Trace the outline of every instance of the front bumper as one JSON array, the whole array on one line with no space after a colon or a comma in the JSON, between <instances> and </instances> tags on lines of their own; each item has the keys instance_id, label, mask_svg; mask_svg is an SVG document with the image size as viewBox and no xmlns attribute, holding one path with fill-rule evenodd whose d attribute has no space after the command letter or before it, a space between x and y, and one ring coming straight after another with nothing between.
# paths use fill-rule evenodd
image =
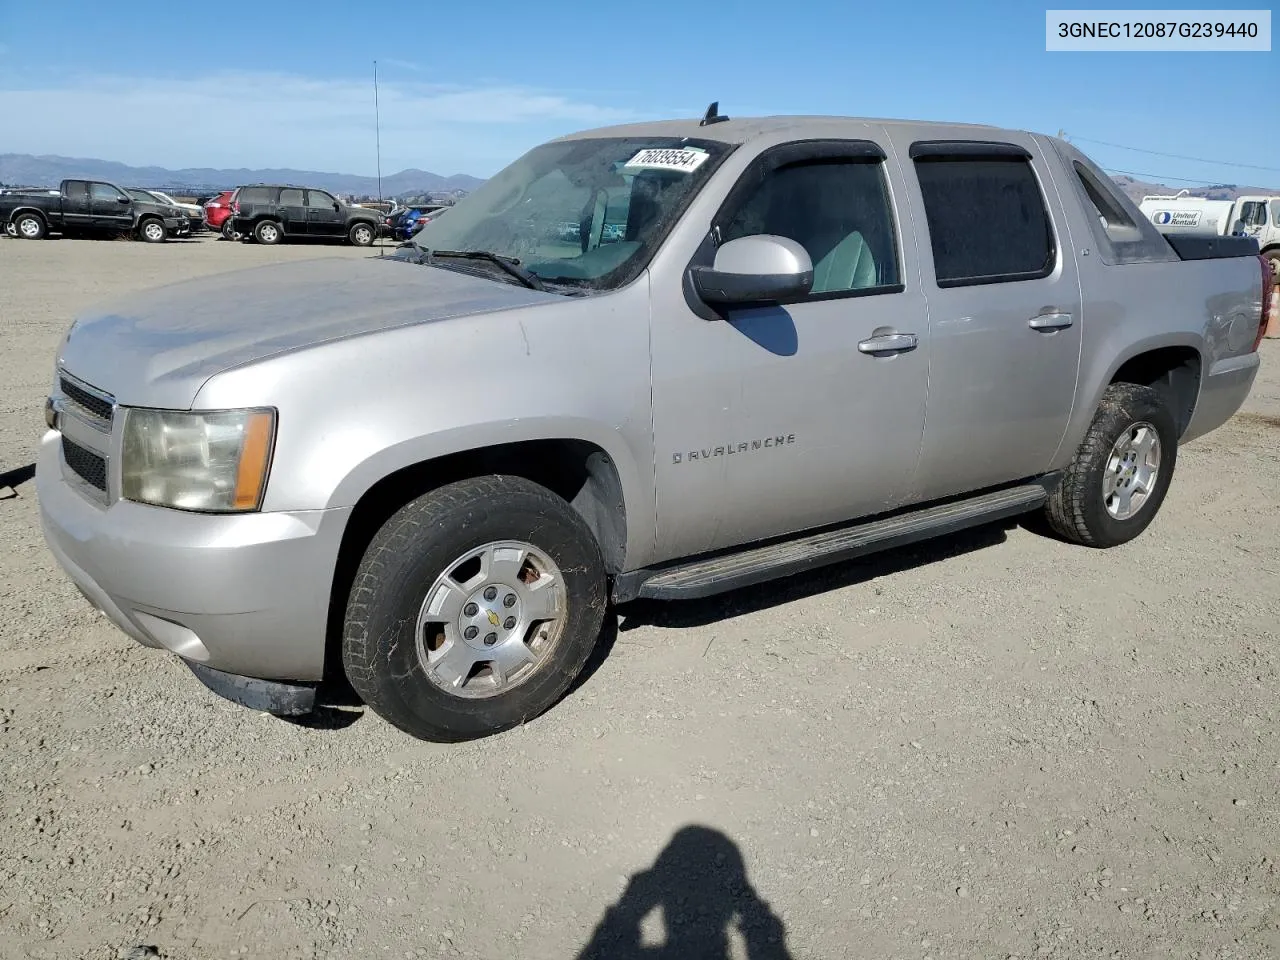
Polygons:
<instances>
[{"instance_id":1,"label":"front bumper","mask_svg":"<svg viewBox=\"0 0 1280 960\"><path fill-rule=\"evenodd\" d=\"M242 677L309 682L323 679L330 590L342 535L351 508L233 515L197 514L117 500L104 507L80 493L61 453L61 433L50 429L42 439L35 478L42 524L51 552L80 590L124 632L146 646L167 649L188 661Z\"/></svg>"}]
</instances>

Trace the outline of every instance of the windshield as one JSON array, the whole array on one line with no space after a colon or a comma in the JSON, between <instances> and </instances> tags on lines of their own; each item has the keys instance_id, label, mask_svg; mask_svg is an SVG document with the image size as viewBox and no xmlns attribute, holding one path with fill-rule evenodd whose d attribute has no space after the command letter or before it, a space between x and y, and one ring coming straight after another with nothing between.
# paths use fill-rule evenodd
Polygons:
<instances>
[{"instance_id":1,"label":"windshield","mask_svg":"<svg viewBox=\"0 0 1280 960\"><path fill-rule=\"evenodd\" d=\"M547 143L530 151L454 206L446 217L433 217L412 240L418 247L435 251L483 251L518 260L523 267L544 281L594 289L613 289L630 281L642 270L696 192L732 148L727 144L683 138L600 138Z\"/></svg>"}]
</instances>

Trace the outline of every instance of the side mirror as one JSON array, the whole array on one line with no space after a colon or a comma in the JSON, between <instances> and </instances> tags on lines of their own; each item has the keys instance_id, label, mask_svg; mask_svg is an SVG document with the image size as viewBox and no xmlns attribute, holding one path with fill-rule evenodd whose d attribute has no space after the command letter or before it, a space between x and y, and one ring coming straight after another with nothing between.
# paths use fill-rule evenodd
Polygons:
<instances>
[{"instance_id":1,"label":"side mirror","mask_svg":"<svg viewBox=\"0 0 1280 960\"><path fill-rule=\"evenodd\" d=\"M128 204L131 202L130 198L126 196L118 195L116 199L118 203L123 204Z\"/></svg>"},{"instance_id":2,"label":"side mirror","mask_svg":"<svg viewBox=\"0 0 1280 960\"><path fill-rule=\"evenodd\" d=\"M341 212L341 204L335 201L333 205L333 209L337 212Z\"/></svg>"},{"instance_id":3,"label":"side mirror","mask_svg":"<svg viewBox=\"0 0 1280 960\"><path fill-rule=\"evenodd\" d=\"M717 250L713 267L694 266L690 272L695 294L706 303L714 305L741 305L783 303L803 298L811 290L814 277L813 264L805 248L795 241L781 236L763 234L738 238L724 244Z\"/></svg>"}]
</instances>

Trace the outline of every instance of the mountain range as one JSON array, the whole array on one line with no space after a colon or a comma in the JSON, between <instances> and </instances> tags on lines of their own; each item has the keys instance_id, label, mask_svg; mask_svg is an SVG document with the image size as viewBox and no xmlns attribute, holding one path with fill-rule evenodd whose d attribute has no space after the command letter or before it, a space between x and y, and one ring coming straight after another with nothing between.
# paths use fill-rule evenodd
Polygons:
<instances>
[{"instance_id":1,"label":"mountain range","mask_svg":"<svg viewBox=\"0 0 1280 960\"><path fill-rule=\"evenodd\" d=\"M159 189L190 194L232 188L242 184L260 182L311 185L347 195L372 196L378 192L378 181L375 177L292 169L231 169L191 168L172 170L159 167L133 167L117 162L97 159L0 153L0 184L43 187L56 186L65 178L100 179L126 186ZM445 176L417 169L407 169L381 178L381 196L390 198L427 193L470 192L484 181L465 174ZM1181 188L1138 180L1130 176L1114 176L1114 180L1129 197L1138 203L1145 194L1169 195L1177 194ZM1215 199L1234 199L1240 195L1277 193L1274 189L1230 184L1189 188L1191 195Z\"/></svg>"},{"instance_id":2,"label":"mountain range","mask_svg":"<svg viewBox=\"0 0 1280 960\"><path fill-rule=\"evenodd\" d=\"M134 167L119 162L88 158L72 158L52 155L0 154L0 184L40 187L56 187L63 179L74 178L105 180L123 186L168 190L172 192L211 192L250 183L289 183L313 186L348 195L368 196L378 193L378 178L348 174L290 169L233 169L191 168L172 170L160 167ZM381 193L385 197L436 192L472 191L483 180L464 174L445 176L417 169L407 169L381 178Z\"/></svg>"}]
</instances>

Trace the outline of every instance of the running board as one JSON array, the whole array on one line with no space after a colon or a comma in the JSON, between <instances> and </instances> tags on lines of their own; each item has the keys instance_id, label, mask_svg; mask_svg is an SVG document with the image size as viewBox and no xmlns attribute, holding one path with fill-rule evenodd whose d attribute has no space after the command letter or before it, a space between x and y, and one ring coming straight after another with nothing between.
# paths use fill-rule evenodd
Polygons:
<instances>
[{"instance_id":1,"label":"running board","mask_svg":"<svg viewBox=\"0 0 1280 960\"><path fill-rule=\"evenodd\" d=\"M643 569L621 574L614 583L613 600L619 603L639 598L662 599L697 599L969 528L1031 511L1047 501L1049 477L1043 482L1031 483L843 527L760 546L750 546L731 553L695 559L664 567Z\"/></svg>"}]
</instances>

